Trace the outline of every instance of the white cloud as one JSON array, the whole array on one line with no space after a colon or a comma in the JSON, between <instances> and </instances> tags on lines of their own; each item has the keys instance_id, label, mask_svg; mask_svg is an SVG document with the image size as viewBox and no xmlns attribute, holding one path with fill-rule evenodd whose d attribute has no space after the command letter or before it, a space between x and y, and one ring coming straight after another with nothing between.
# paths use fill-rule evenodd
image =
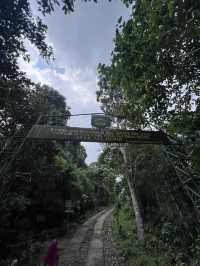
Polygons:
<instances>
[{"instance_id":1,"label":"white cloud","mask_svg":"<svg viewBox=\"0 0 200 266\"><path fill-rule=\"evenodd\" d=\"M83 69L77 68L79 69L66 67L64 69L64 73L60 73L53 67L40 68L38 65L39 60L39 56L35 50L31 46L30 52L32 60L28 63L23 61L23 59L20 59L19 62L21 69L26 72L29 77L35 82L39 82L42 84L46 84L58 90L61 94L65 96L67 104L71 109L71 113L86 113L95 112L99 111L99 107L96 101L95 93L97 85L97 80L95 72L91 69L87 68ZM100 147L99 144L93 143L84 143L88 156L86 161L89 163L95 161L99 152ZM86 116L87 117L74 117L71 122L71 126L75 126L90 127L90 117Z\"/></svg>"},{"instance_id":2,"label":"white cloud","mask_svg":"<svg viewBox=\"0 0 200 266\"><path fill-rule=\"evenodd\" d=\"M48 27L48 33L47 40L54 48L56 60L49 65L45 64L40 57L38 51L27 42L27 46L31 56L31 62L28 64L21 59L19 60L20 66L34 82L39 82L42 84L47 84L58 90L61 94L65 96L67 104L71 109L71 113L81 113L100 112L99 104L96 101L97 77L96 70L98 63L108 63L110 59L110 54L113 48L113 40L117 19L121 16L127 17L130 12L122 4L120 0L115 0L111 2L107 0L101 0L96 4L89 2L76 1L75 13L65 16L62 11L58 10L51 15L43 18ZM85 144L89 157L87 161L90 162L95 161L100 147L98 144L89 143ZM77 126L90 127L90 118L86 116L72 118L71 125ZM41 15L37 10L37 5L36 0L30 0L34 15Z\"/></svg>"},{"instance_id":3,"label":"white cloud","mask_svg":"<svg viewBox=\"0 0 200 266\"><path fill-rule=\"evenodd\" d=\"M92 69L86 68L80 69L70 68L66 66L64 69L64 73L59 73L56 69L56 64L54 69L54 67L48 67L42 68L38 66L39 56L35 55L30 57L35 59L29 63L25 62L21 58L19 61L21 69L26 72L29 77L35 82L39 82L42 84L47 84L53 87L66 97L67 101L71 107L71 108L76 110L78 106L78 109L88 109L89 104L92 112L92 108L98 109L98 105L96 101L95 92L97 87L97 83L96 74ZM34 54L31 52L32 55Z\"/></svg>"},{"instance_id":4,"label":"white cloud","mask_svg":"<svg viewBox=\"0 0 200 266\"><path fill-rule=\"evenodd\" d=\"M56 9L56 12L50 16L45 17L45 22L48 26L48 41L54 44L56 58L59 63L65 65L66 63L71 66L89 66L96 69L97 64L101 62L109 63L110 55L114 45L113 42L117 21L120 16L129 17L130 11L123 5L121 0L115 0L110 2L107 0L100 0L97 5L92 2L76 1L75 12L66 16L60 9Z\"/></svg>"}]
</instances>

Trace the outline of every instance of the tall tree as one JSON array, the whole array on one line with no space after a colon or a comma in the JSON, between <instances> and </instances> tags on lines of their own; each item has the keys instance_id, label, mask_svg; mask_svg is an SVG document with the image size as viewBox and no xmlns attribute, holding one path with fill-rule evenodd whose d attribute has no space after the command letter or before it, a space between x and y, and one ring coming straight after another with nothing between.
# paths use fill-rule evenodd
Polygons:
<instances>
[{"instance_id":1,"label":"tall tree","mask_svg":"<svg viewBox=\"0 0 200 266\"><path fill-rule=\"evenodd\" d=\"M184 1L136 1L131 18L126 22L120 22L116 31L115 46L112 56L112 62L110 66L102 65L99 66L99 90L97 93L98 99L109 112L114 111L119 114L122 112L128 119L138 125L144 125L150 121L160 125L169 117L175 113L182 111L187 111L191 109L199 95L199 81L200 52L199 48L200 39L198 34L200 23L199 17L200 11L200 6L198 2Z\"/></svg>"},{"instance_id":2,"label":"tall tree","mask_svg":"<svg viewBox=\"0 0 200 266\"><path fill-rule=\"evenodd\" d=\"M126 148L128 147L121 147L120 149L123 155L124 163L125 178L126 178L128 184L129 192L135 216L137 231L138 240L141 241L145 240L144 239L144 224L143 219L141 213L141 211L138 200L135 187L135 182L134 182L136 174L137 173L132 173L133 166L131 165L132 163L132 161L130 161L129 150ZM136 164L137 157L136 157L134 161Z\"/></svg>"},{"instance_id":3,"label":"tall tree","mask_svg":"<svg viewBox=\"0 0 200 266\"><path fill-rule=\"evenodd\" d=\"M132 14L128 20L123 22L120 17L118 26L116 30L115 47L112 53L111 65L99 64L99 88L97 92L97 98L102 105L104 112L118 117L119 124L126 122L128 127L145 128L166 126L170 133L180 134L185 136L192 135L198 130L199 96L200 50L199 51L200 5L196 2L187 0L179 1L146 0L142 1L137 0L134 5ZM192 203L196 200L191 197L189 190L194 192L199 201L199 172L194 173L193 164L197 171L199 145L192 145L188 147L189 155L185 153L186 148L171 147L171 156L175 156L171 160L167 160L166 154L170 153L163 153L164 148L146 147L144 160L137 164L137 177L134 181L136 194L145 225L149 226L159 233L162 239L170 251L175 248L183 251L185 246L189 246L188 255L181 255L181 260L190 265L192 258L192 242L196 241L198 232L198 218L199 212L197 204ZM136 148L130 150L133 164L142 147ZM173 234L181 241L180 247L171 239Z\"/></svg>"},{"instance_id":4,"label":"tall tree","mask_svg":"<svg viewBox=\"0 0 200 266\"><path fill-rule=\"evenodd\" d=\"M1 80L19 80L19 77L23 75L20 71L18 65L17 60L20 55L24 57L25 61L29 59L26 47L25 46L25 40L27 40L38 48L42 56L48 59L52 54L52 50L45 42L47 27L42 21L39 17L35 18L33 17L29 1L25 0L10 0L8 1L2 0L0 4L0 34L1 38L0 45L0 65L1 63L0 76Z\"/></svg>"}]
</instances>

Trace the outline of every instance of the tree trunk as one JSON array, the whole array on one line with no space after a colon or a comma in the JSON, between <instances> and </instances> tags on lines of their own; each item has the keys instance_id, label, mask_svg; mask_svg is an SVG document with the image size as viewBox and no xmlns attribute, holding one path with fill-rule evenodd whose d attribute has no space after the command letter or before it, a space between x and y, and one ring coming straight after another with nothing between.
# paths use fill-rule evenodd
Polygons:
<instances>
[{"instance_id":1,"label":"tree trunk","mask_svg":"<svg viewBox=\"0 0 200 266\"><path fill-rule=\"evenodd\" d=\"M130 178L131 178L129 170L127 157L126 150L124 147L122 148L121 149L124 159L125 167L125 173L127 180L129 190L131 198L131 200L133 208L135 214L136 222L137 232L138 240L143 241L144 239L144 231L143 220L141 214L141 213L138 202L136 195L135 189L134 186L132 186Z\"/></svg>"}]
</instances>

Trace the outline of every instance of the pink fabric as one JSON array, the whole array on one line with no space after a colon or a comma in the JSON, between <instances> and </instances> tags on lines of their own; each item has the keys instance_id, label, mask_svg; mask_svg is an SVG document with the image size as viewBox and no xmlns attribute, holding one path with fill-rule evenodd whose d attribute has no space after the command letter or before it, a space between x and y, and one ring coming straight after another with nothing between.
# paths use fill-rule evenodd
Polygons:
<instances>
[{"instance_id":1,"label":"pink fabric","mask_svg":"<svg viewBox=\"0 0 200 266\"><path fill-rule=\"evenodd\" d=\"M58 253L58 245L57 240L54 240L50 243L47 254L44 259L44 264L50 266L56 266L58 261L59 254Z\"/></svg>"}]
</instances>

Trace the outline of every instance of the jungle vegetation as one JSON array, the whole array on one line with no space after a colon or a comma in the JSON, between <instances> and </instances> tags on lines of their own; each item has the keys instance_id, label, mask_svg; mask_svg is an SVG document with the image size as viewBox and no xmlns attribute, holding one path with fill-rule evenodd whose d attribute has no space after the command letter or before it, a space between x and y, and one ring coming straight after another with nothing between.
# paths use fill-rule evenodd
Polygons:
<instances>
[{"instance_id":1,"label":"jungle vegetation","mask_svg":"<svg viewBox=\"0 0 200 266\"><path fill-rule=\"evenodd\" d=\"M115 176L112 170L102 166L98 163L91 165L87 165L85 160L87 156L84 146L79 142L48 141L44 140L34 141L26 138L29 131L41 115L40 124L62 125L66 127L70 114L70 108L67 104L67 100L53 88L43 84L36 84L27 77L25 73L20 70L18 62L19 56L28 62L30 58L24 42L28 41L37 48L41 56L48 62L53 59L54 55L53 49L46 43L47 27L43 22L41 17L51 14L56 6L60 7L66 13L73 11L74 1L37 1L39 11L41 11L41 16L36 18L32 13L30 1L26 0L2 0L0 4L0 225L0 265L8 265L13 258L19 258L20 265L26 265L30 250L32 241L43 241L54 228L62 229L66 219L65 210L66 201L72 202L73 213L67 222L80 223L88 213L96 212L101 206L106 206L113 202L114 196L114 184ZM63 116L60 120L51 116Z\"/></svg>"},{"instance_id":2,"label":"jungle vegetation","mask_svg":"<svg viewBox=\"0 0 200 266\"><path fill-rule=\"evenodd\" d=\"M200 150L198 134L199 128L199 97L200 37L200 5L198 1L150 0L137 0L131 5L132 13L128 20L124 21L120 17L116 28L115 45L112 55L112 60L109 65L99 64L99 88L97 92L97 97L105 113L118 117L115 122L118 128L131 128L139 131L148 129L165 131L171 139L176 140L181 137L183 145L160 146L152 145L125 145L121 151L121 160L125 163L114 166L122 177L121 186L121 195L114 225L114 232L120 243L131 265L199 265L199 199L200 183L199 160ZM115 156L117 147L110 145L104 152L110 161L116 160ZM137 222L130 224L130 217ZM138 237L139 241L134 241Z\"/></svg>"}]
</instances>

